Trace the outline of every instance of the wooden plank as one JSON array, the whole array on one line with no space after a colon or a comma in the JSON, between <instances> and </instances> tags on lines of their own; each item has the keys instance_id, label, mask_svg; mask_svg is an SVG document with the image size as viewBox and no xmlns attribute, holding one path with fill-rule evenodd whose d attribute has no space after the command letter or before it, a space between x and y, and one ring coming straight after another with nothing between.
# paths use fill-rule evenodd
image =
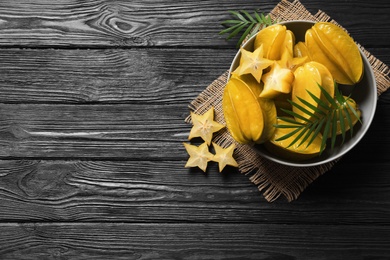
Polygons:
<instances>
[{"instance_id":1,"label":"wooden plank","mask_svg":"<svg viewBox=\"0 0 390 260\"><path fill-rule=\"evenodd\" d=\"M186 103L166 104L162 103L158 104L136 104L78 105L50 104L0 104L0 147L0 157L57 158L111 158L136 160L140 159L181 160L187 158L182 142L186 142L191 126L183 122L189 111ZM390 140L385 138L390 125L388 118L390 104L385 103L378 107L377 115L367 135L359 146L364 155L364 149L369 149L371 154L371 160L382 162L390 160L390 154L385 151L390 145ZM357 157L366 159L362 154Z\"/></svg>"},{"instance_id":2,"label":"wooden plank","mask_svg":"<svg viewBox=\"0 0 390 260\"><path fill-rule=\"evenodd\" d=\"M72 158L79 157L100 158L163 159L173 159L182 158L185 151L182 142L187 140L190 126L183 121L189 112L186 104L173 104L147 105L133 104L111 105L62 105L40 104L18 105L10 104L0 106L2 112L0 116L1 127L0 143L1 147L0 156L7 157L51 157Z\"/></svg>"},{"instance_id":3,"label":"wooden plank","mask_svg":"<svg viewBox=\"0 0 390 260\"><path fill-rule=\"evenodd\" d=\"M61 223L57 224L47 223L32 223L30 224L4 224L0 225L2 232L0 236L0 255L2 259L89 259L218 259L299 259L388 259L390 238L389 234L390 230L389 226L359 226L343 225L339 226L313 225L302 226L290 225L250 225L238 224L232 225L210 224L157 224L95 223L81 224Z\"/></svg>"},{"instance_id":4,"label":"wooden plank","mask_svg":"<svg viewBox=\"0 0 390 260\"><path fill-rule=\"evenodd\" d=\"M2 1L0 7L0 46L84 46L88 47L97 46L112 46L116 47L133 46L211 46L219 48L235 46L234 42L227 42L217 33L224 28L219 23L229 18L228 10L254 10L259 8L267 14L279 1L256 2L248 0L240 1L222 0L217 2L211 0L195 2L189 0L176 2L172 1L110 1L106 0L94 1L57 1L55 5L50 0L35 2L19 0L12 1ZM384 46L389 42L389 36L383 33L389 31L388 8L377 8L384 5L381 0L375 0L368 2L363 0L351 2L329 1L324 5L323 1L315 1L303 0L302 2L311 12L316 13L320 8L349 30L352 35L361 43L365 45Z\"/></svg>"},{"instance_id":5,"label":"wooden plank","mask_svg":"<svg viewBox=\"0 0 390 260\"><path fill-rule=\"evenodd\" d=\"M0 102L25 103L146 103L163 103L189 102L216 78L228 69L236 51L232 50L190 49L140 49L122 50L118 49L98 50L64 50L42 49L0 49Z\"/></svg>"},{"instance_id":6,"label":"wooden plank","mask_svg":"<svg viewBox=\"0 0 390 260\"><path fill-rule=\"evenodd\" d=\"M282 198L270 205L247 177L235 171L226 171L221 174L217 172L217 164L210 163L207 175L197 169L184 169L184 161L68 161L22 160L1 160L0 165L0 222L75 222L130 222L159 223L174 222L187 223L191 222L212 223L310 224L331 224L386 225L390 224L390 209L388 201L390 194L389 163L377 163L374 170L371 163L367 163L362 160L352 163L347 160L339 162L335 168L320 178L297 200L290 204Z\"/></svg>"},{"instance_id":7,"label":"wooden plank","mask_svg":"<svg viewBox=\"0 0 390 260\"><path fill-rule=\"evenodd\" d=\"M218 3L209 0L200 2L186 1L175 2L169 1L108 1L104 0L98 1L85 1L81 4L75 1L58 2L55 6L49 1L42 1L38 4L21 1L13 1L1 5L0 14L2 21L0 31L1 45L22 45L35 46L39 45L68 46L76 45L87 46L113 46L117 47L130 46L176 46L187 45L191 46L204 45L227 45L222 37L218 36L218 31L224 28L218 24L228 16L227 10L233 9L254 9L259 6L248 0L233 4L231 0ZM278 2L272 1L264 6L269 10Z\"/></svg>"},{"instance_id":8,"label":"wooden plank","mask_svg":"<svg viewBox=\"0 0 390 260\"><path fill-rule=\"evenodd\" d=\"M135 49L125 50L119 49L97 50L10 49L0 49L0 103L134 103L150 104L162 102L166 103L189 102L193 99L220 75L228 69L236 51L232 49L223 50L211 49ZM390 49L386 48L368 49L385 63L390 64Z\"/></svg>"}]
</instances>

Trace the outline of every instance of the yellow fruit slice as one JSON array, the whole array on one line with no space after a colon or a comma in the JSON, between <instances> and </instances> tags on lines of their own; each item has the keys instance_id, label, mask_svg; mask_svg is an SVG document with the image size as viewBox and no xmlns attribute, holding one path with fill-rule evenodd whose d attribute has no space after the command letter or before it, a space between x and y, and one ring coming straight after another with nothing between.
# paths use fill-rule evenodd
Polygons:
<instances>
[{"instance_id":1,"label":"yellow fruit slice","mask_svg":"<svg viewBox=\"0 0 390 260\"><path fill-rule=\"evenodd\" d=\"M183 143L183 144L189 155L190 156L185 166L186 168L191 167L198 167L205 172L207 168L208 161L209 162L214 156L213 154L209 152L209 149L207 143L203 142L201 145L197 146L186 143Z\"/></svg>"},{"instance_id":2,"label":"yellow fruit slice","mask_svg":"<svg viewBox=\"0 0 390 260\"><path fill-rule=\"evenodd\" d=\"M249 143L258 141L262 134L264 127L264 122L262 109L258 101L258 96L257 94L260 90L253 91L255 86L249 86L243 81L233 77L229 81L225 87L222 103L226 125L233 138L240 143Z\"/></svg>"},{"instance_id":3,"label":"yellow fruit slice","mask_svg":"<svg viewBox=\"0 0 390 260\"><path fill-rule=\"evenodd\" d=\"M254 49L258 48L262 45L264 49L264 57L271 60L279 60L281 57L281 50L286 38L286 26L278 24L274 24L263 29L257 34L254 43Z\"/></svg>"},{"instance_id":4,"label":"yellow fruit slice","mask_svg":"<svg viewBox=\"0 0 390 260\"><path fill-rule=\"evenodd\" d=\"M200 137L209 145L211 144L212 136L213 138L213 133L218 131L224 127L223 125L215 121L214 120L214 109L212 106L209 110L202 115L195 114L194 112L191 112L191 117L193 125L191 129L190 133L188 137L189 140L196 137Z\"/></svg>"},{"instance_id":5,"label":"yellow fruit slice","mask_svg":"<svg viewBox=\"0 0 390 260\"><path fill-rule=\"evenodd\" d=\"M332 74L337 83L348 85L353 85L361 80L363 73L363 61L358 47L352 38L341 28L334 24L327 22L319 22L306 32L305 37L306 44L312 59L326 66Z\"/></svg>"},{"instance_id":6,"label":"yellow fruit slice","mask_svg":"<svg viewBox=\"0 0 390 260\"><path fill-rule=\"evenodd\" d=\"M292 131L292 128L276 128L274 134L269 141L264 144L267 150L279 157L296 161L300 161L309 159L319 155L322 141L322 135L319 133L314 139L312 143L308 146L309 141L314 133L304 142L300 145L301 141L298 141L294 144L290 146L290 145L299 133L299 132L286 139L282 140L277 140ZM277 124L290 125L294 125L278 118Z\"/></svg>"},{"instance_id":7,"label":"yellow fruit slice","mask_svg":"<svg viewBox=\"0 0 390 260\"><path fill-rule=\"evenodd\" d=\"M226 148L224 148L220 146L213 142L213 146L215 151L215 155L213 156L212 161L214 161L218 163L219 167L219 172L222 172L226 165L229 165L234 167L238 167L238 163L236 161L233 157L233 153L236 145L232 144Z\"/></svg>"},{"instance_id":8,"label":"yellow fruit slice","mask_svg":"<svg viewBox=\"0 0 390 260\"><path fill-rule=\"evenodd\" d=\"M233 74L240 76L240 75L251 74L259 83L262 76L263 70L273 64L273 61L270 60L266 58L264 58L263 46L261 45L260 47L256 49L252 52L246 50L242 48L241 51L240 63L238 67L233 71Z\"/></svg>"},{"instance_id":9,"label":"yellow fruit slice","mask_svg":"<svg viewBox=\"0 0 390 260\"><path fill-rule=\"evenodd\" d=\"M308 91L312 93L316 97L325 101L327 100L322 94L321 90L318 84L322 86L330 95L332 98L334 95L334 85L332 76L325 66L317 62L311 61L297 68L294 73L295 78L292 90L292 101L300 105L304 108L313 113L316 112L305 104L300 101L299 98L303 99L310 103L312 106L319 107L318 103L311 97ZM292 111L309 120L311 120L313 116L305 112L294 106ZM305 122L302 119L296 118L297 122Z\"/></svg>"},{"instance_id":10,"label":"yellow fruit slice","mask_svg":"<svg viewBox=\"0 0 390 260\"><path fill-rule=\"evenodd\" d=\"M281 94L291 93L292 84L294 80L294 73L290 69L282 68L277 62L272 66L270 71L263 75L262 80L264 83L264 88L260 95L261 98L274 98Z\"/></svg>"}]
</instances>

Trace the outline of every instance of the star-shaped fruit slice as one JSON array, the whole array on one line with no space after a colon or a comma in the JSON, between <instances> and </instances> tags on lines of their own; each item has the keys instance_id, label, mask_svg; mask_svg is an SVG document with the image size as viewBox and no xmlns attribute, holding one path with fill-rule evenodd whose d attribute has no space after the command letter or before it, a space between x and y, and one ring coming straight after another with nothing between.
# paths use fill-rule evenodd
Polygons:
<instances>
[{"instance_id":1,"label":"star-shaped fruit slice","mask_svg":"<svg viewBox=\"0 0 390 260\"><path fill-rule=\"evenodd\" d=\"M264 68L265 69L274 63L274 61L264 58L264 56L263 45L260 45L257 49L252 52L246 50L242 48L241 53L240 64L234 72L238 75L251 74L252 74L255 79L260 83L260 82Z\"/></svg>"},{"instance_id":2,"label":"star-shaped fruit slice","mask_svg":"<svg viewBox=\"0 0 390 260\"><path fill-rule=\"evenodd\" d=\"M235 148L235 145L233 144L226 148L222 148L222 147L214 143L213 142L213 146L215 150L215 154L212 160L216 162L218 162L219 168L219 172L223 172L222 171L226 165L235 166L233 167L238 167L238 165L236 161L233 157L233 153Z\"/></svg>"},{"instance_id":3,"label":"star-shaped fruit slice","mask_svg":"<svg viewBox=\"0 0 390 260\"><path fill-rule=\"evenodd\" d=\"M264 90L260 93L259 97L264 98L274 98L282 93L286 94L291 92L292 86L294 79L294 74L291 70L286 68L282 68L278 63L274 63L274 64L269 72L263 75L262 80L264 83Z\"/></svg>"},{"instance_id":4,"label":"star-shaped fruit slice","mask_svg":"<svg viewBox=\"0 0 390 260\"><path fill-rule=\"evenodd\" d=\"M194 114L196 113L191 112L191 117L193 125L190 132L188 139L190 140L195 137L200 137L210 146L213 134L213 133L218 131L224 127L225 126L215 121L214 120L214 109L212 106L207 112L202 115Z\"/></svg>"},{"instance_id":5,"label":"star-shaped fruit slice","mask_svg":"<svg viewBox=\"0 0 390 260\"><path fill-rule=\"evenodd\" d=\"M187 143L183 143L187 152L190 156L185 166L186 167L198 167L205 172L207 167L208 162L215 156L211 153L209 151L208 144L204 143L198 146L192 145Z\"/></svg>"}]
</instances>

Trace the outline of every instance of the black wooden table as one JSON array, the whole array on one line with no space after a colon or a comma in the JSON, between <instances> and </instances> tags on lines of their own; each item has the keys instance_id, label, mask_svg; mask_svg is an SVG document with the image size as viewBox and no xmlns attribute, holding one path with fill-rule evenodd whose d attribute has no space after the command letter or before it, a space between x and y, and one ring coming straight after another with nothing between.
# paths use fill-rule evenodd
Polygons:
<instances>
[{"instance_id":1,"label":"black wooden table","mask_svg":"<svg viewBox=\"0 0 390 260\"><path fill-rule=\"evenodd\" d=\"M183 168L188 156L182 144L187 138L190 126L184 123L189 103L210 83L228 68L236 52L235 41L227 41L217 33L223 28L219 23L229 17L228 10L253 10L258 8L265 13L270 11L279 1L219 0L186 1L66 0L1 0L0 8L0 259L358 259L375 260L390 259L390 127L390 93L386 92L380 98L372 126L363 140L330 171L315 181L297 200L290 203L282 198L273 203L268 203L247 177L232 169L219 173L216 165L210 167L208 173ZM357 42L386 64L390 65L390 4L381 0L338 1L301 0L312 14L321 9L346 28Z\"/></svg>"}]
</instances>

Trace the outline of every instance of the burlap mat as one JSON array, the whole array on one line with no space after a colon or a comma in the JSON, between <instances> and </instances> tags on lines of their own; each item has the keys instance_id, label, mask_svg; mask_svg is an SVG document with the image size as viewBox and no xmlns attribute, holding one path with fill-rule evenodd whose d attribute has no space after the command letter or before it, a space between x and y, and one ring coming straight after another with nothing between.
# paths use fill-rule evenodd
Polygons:
<instances>
[{"instance_id":1,"label":"burlap mat","mask_svg":"<svg viewBox=\"0 0 390 260\"><path fill-rule=\"evenodd\" d=\"M262 157L250 145L242 145L234 141L228 131L224 129L215 136L213 141L222 146L227 146L234 142L237 148L234 155L239 165L239 171L249 177L250 181L254 183L263 194L266 200L270 201L274 201L282 195L286 197L288 201L295 200L308 185L321 175L331 169L335 165L336 161L313 167L291 167L272 162ZM227 78L228 72L226 72L209 85L196 99L191 102L189 108L196 113L202 114L208 110L212 105L215 109L215 120L225 125L221 103L223 90L227 82ZM270 13L271 19L279 21L297 20L328 21L338 24L323 12L319 11L313 15L298 1L290 2L286 0L282 0ZM378 90L378 96L390 87L389 67L376 58L359 45L367 57L371 64L374 71ZM191 118L187 117L186 122L191 124Z\"/></svg>"}]
</instances>

